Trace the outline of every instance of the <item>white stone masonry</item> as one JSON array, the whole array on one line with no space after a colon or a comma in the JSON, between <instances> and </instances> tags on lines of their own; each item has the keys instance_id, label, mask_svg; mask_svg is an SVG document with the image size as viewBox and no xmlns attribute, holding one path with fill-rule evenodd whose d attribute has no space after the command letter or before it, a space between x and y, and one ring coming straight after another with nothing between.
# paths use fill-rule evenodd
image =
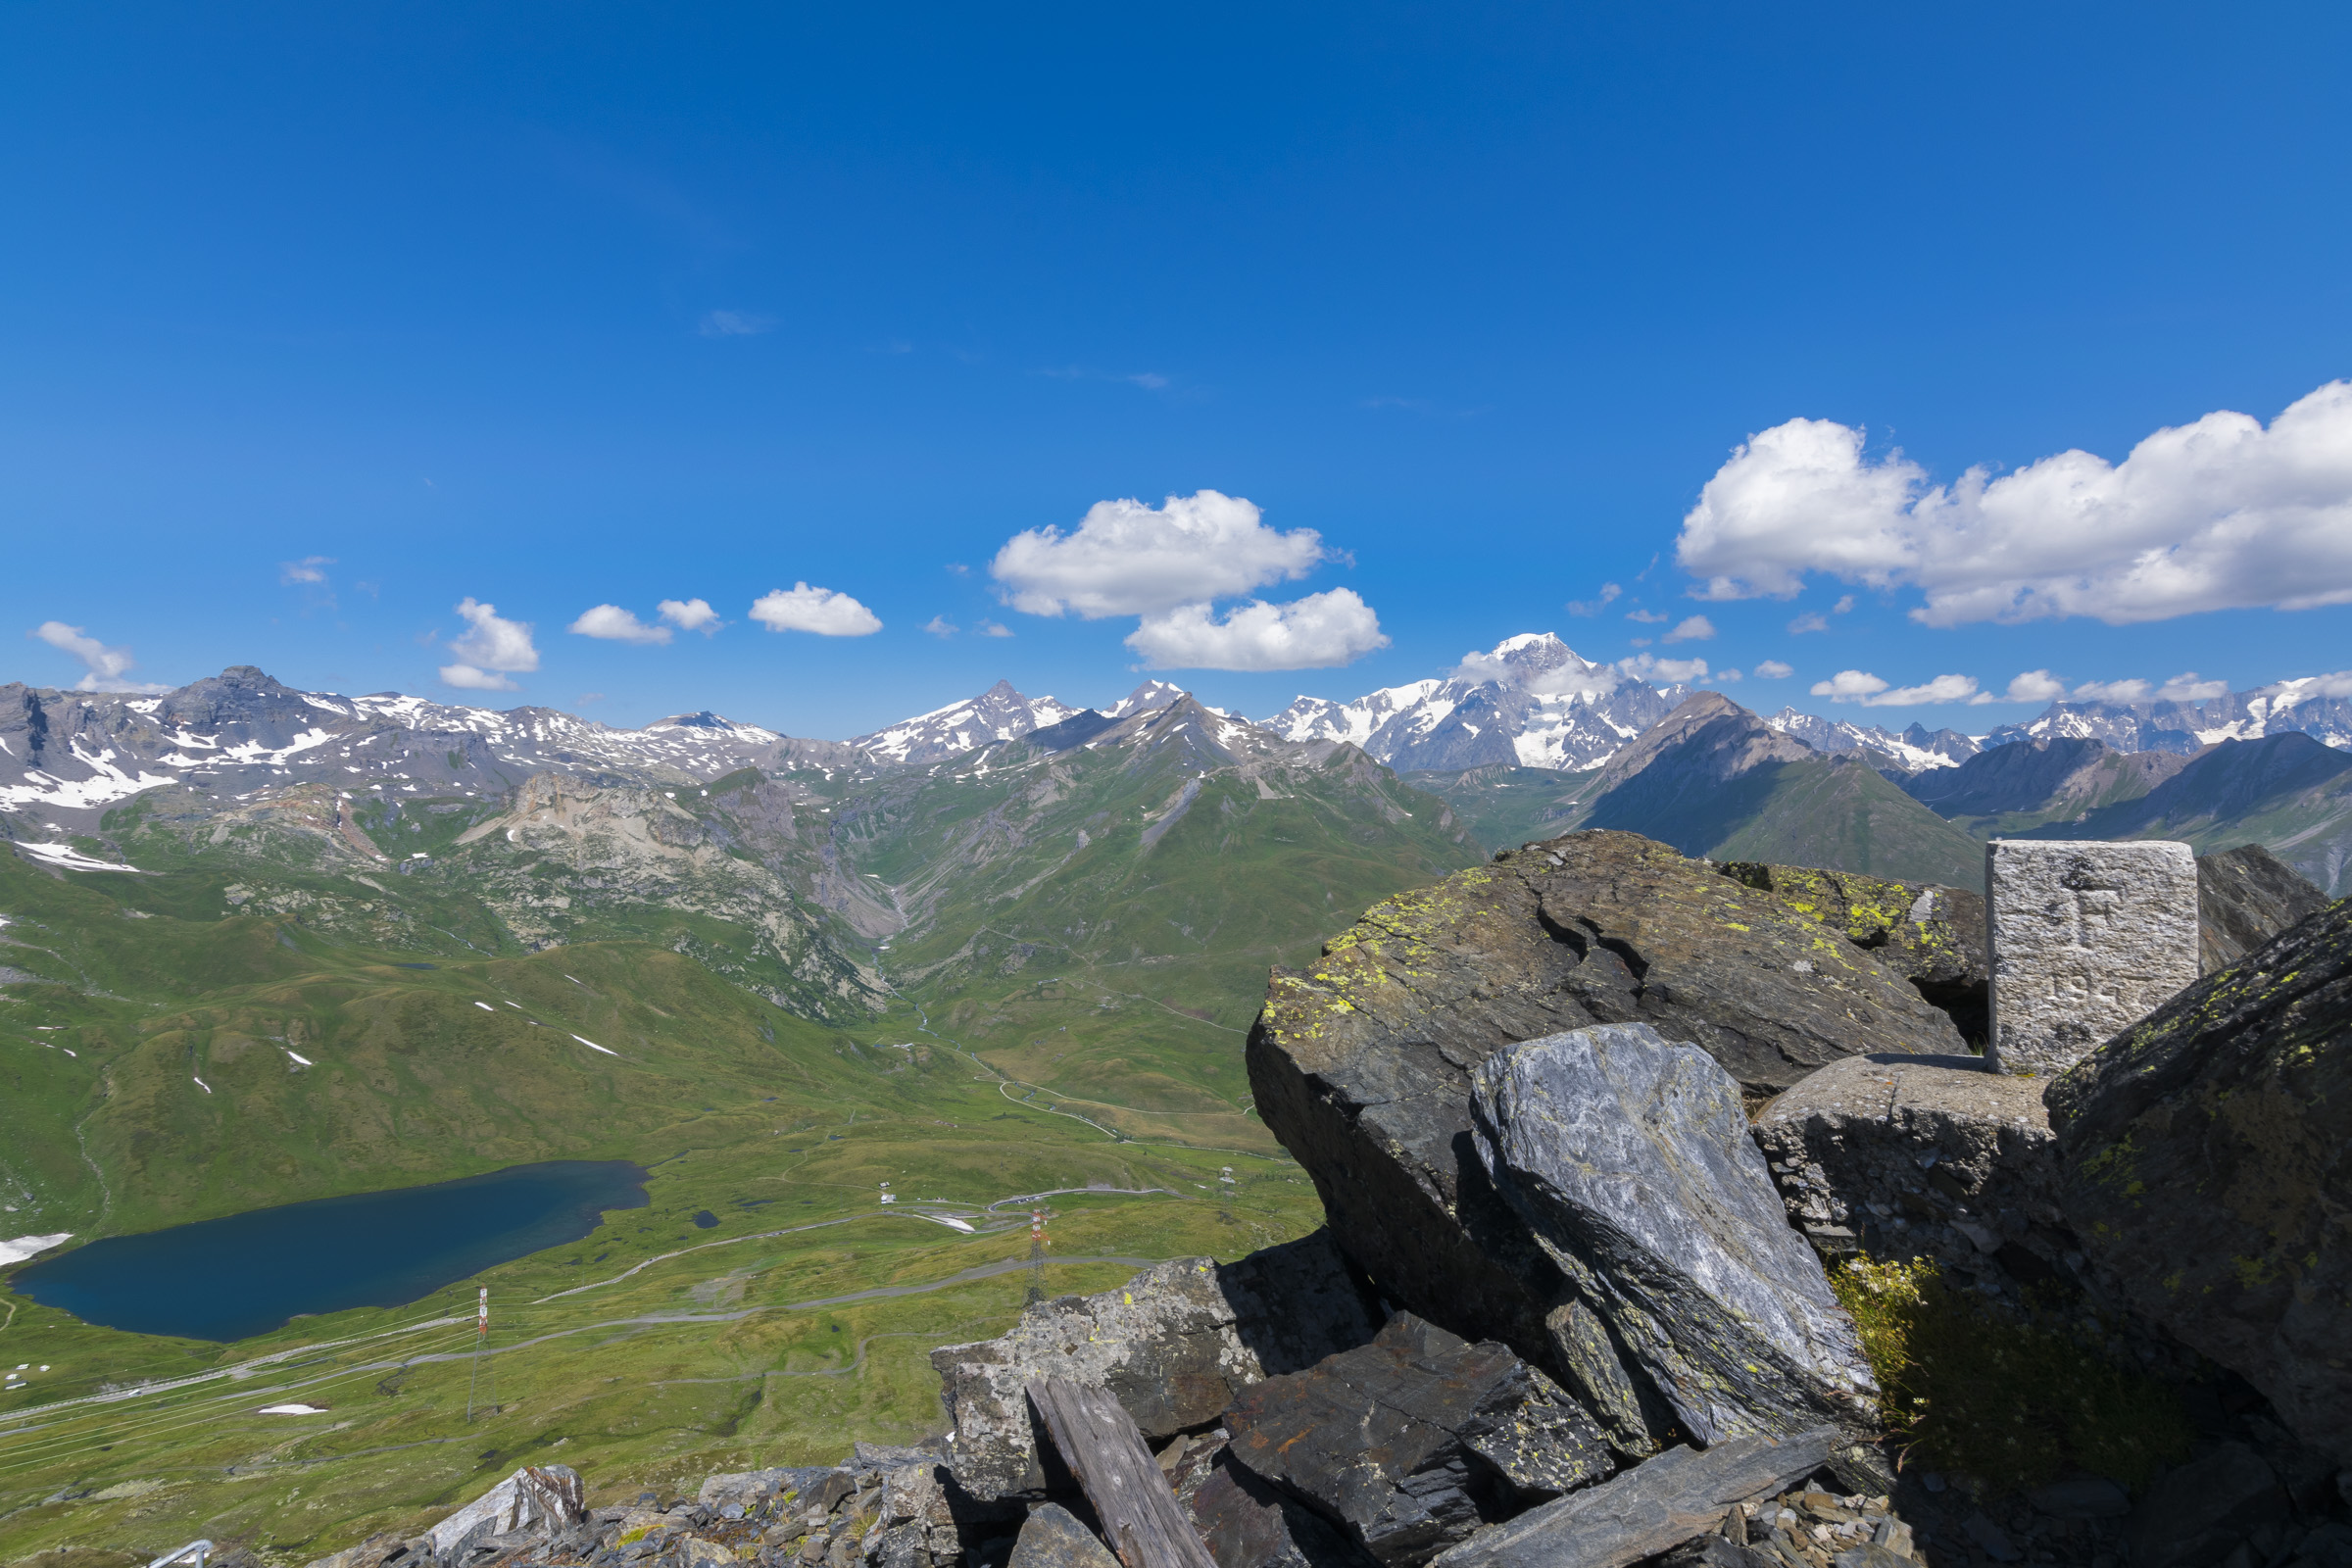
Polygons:
<instances>
[{"instance_id":1,"label":"white stone masonry","mask_svg":"<svg viewBox=\"0 0 2352 1568\"><path fill-rule=\"evenodd\" d=\"M1996 1071L2050 1076L2062 1071L2199 978L2198 876L2193 853L2187 844L2166 841L2099 842L1997 840L1987 846L1985 891L1992 1016L1986 1063Z\"/></svg>"}]
</instances>

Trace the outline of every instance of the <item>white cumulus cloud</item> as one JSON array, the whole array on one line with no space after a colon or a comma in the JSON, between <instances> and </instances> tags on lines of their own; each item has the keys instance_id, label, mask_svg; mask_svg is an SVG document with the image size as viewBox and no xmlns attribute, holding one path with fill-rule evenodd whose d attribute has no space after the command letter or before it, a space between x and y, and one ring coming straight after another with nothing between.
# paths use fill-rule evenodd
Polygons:
<instances>
[{"instance_id":1,"label":"white cumulus cloud","mask_svg":"<svg viewBox=\"0 0 2352 1568\"><path fill-rule=\"evenodd\" d=\"M937 614L920 629L929 634L944 638L956 635L960 629L956 624L951 621L943 614Z\"/></svg>"},{"instance_id":2,"label":"white cumulus cloud","mask_svg":"<svg viewBox=\"0 0 2352 1568\"><path fill-rule=\"evenodd\" d=\"M111 647L85 634L85 629L50 619L26 633L82 662L86 672L72 688L78 691L158 694L172 689L168 685L127 680L126 673L136 662L127 646Z\"/></svg>"},{"instance_id":3,"label":"white cumulus cloud","mask_svg":"<svg viewBox=\"0 0 2352 1568\"><path fill-rule=\"evenodd\" d=\"M321 556L310 556L299 561L280 563L280 585L324 585L327 581L327 574L320 568L336 563L334 559Z\"/></svg>"},{"instance_id":4,"label":"white cumulus cloud","mask_svg":"<svg viewBox=\"0 0 2352 1568\"><path fill-rule=\"evenodd\" d=\"M750 609L752 617L775 632L802 631L823 636L865 636L881 630L883 623L872 612L849 594L812 586L803 581L789 591L774 590L759 598Z\"/></svg>"},{"instance_id":5,"label":"white cumulus cloud","mask_svg":"<svg viewBox=\"0 0 2352 1568\"><path fill-rule=\"evenodd\" d=\"M1220 619L1206 603L1181 605L1143 617L1140 626L1124 642L1155 668L1207 668L1246 671L1262 671L1336 666L1389 645L1373 611L1352 590L1337 588L1283 605L1255 601L1231 609Z\"/></svg>"},{"instance_id":6,"label":"white cumulus cloud","mask_svg":"<svg viewBox=\"0 0 2352 1568\"><path fill-rule=\"evenodd\" d=\"M1623 674L1656 684L1670 685L1705 678L1709 667L1703 659L1694 658L1686 660L1666 659L1644 653L1618 662L1616 667Z\"/></svg>"},{"instance_id":7,"label":"white cumulus cloud","mask_svg":"<svg viewBox=\"0 0 2352 1568\"><path fill-rule=\"evenodd\" d=\"M1128 614L1152 616L1304 576L1329 556L1312 528L1281 532L1264 525L1260 509L1247 500L1204 489L1189 497L1170 496L1156 509L1132 499L1097 502L1070 533L1052 526L1022 531L1004 544L989 567L1012 607L1027 613L1094 619Z\"/></svg>"},{"instance_id":8,"label":"white cumulus cloud","mask_svg":"<svg viewBox=\"0 0 2352 1568\"><path fill-rule=\"evenodd\" d=\"M1771 679L1787 678L1794 673L1793 667L1786 662L1774 660L1766 660L1758 662L1753 668L1752 672L1756 678Z\"/></svg>"},{"instance_id":9,"label":"white cumulus cloud","mask_svg":"<svg viewBox=\"0 0 2352 1568\"><path fill-rule=\"evenodd\" d=\"M1593 616L1622 594L1622 587L1614 582L1604 582L1596 598L1591 601L1571 601L1565 606L1572 614L1582 617Z\"/></svg>"},{"instance_id":10,"label":"white cumulus cloud","mask_svg":"<svg viewBox=\"0 0 2352 1568\"><path fill-rule=\"evenodd\" d=\"M714 634L723 624L717 612L706 600L696 598L684 601L667 599L659 602L657 609L661 618L683 630L699 631L707 637Z\"/></svg>"},{"instance_id":11,"label":"white cumulus cloud","mask_svg":"<svg viewBox=\"0 0 2352 1568\"><path fill-rule=\"evenodd\" d=\"M493 606L467 597L455 610L468 624L468 630L448 645L459 661L438 671L445 684L462 689L511 691L518 689L507 674L537 670L540 659L532 640L533 624L499 617Z\"/></svg>"},{"instance_id":12,"label":"white cumulus cloud","mask_svg":"<svg viewBox=\"0 0 2352 1568\"><path fill-rule=\"evenodd\" d=\"M1789 620L1786 629L1788 635L1803 635L1808 633L1827 632L1830 628L1828 618L1818 612L1807 612Z\"/></svg>"},{"instance_id":13,"label":"white cumulus cloud","mask_svg":"<svg viewBox=\"0 0 2352 1568\"><path fill-rule=\"evenodd\" d=\"M1878 588L1916 587L1925 599L1910 614L1931 626L2082 615L2121 625L2229 608L2303 609L2352 602L2352 382L2334 381L2303 397L2266 426L2247 415L2223 411L2148 435L2119 464L2074 449L1995 478L1982 466L1941 486L1898 451L1874 461L1864 455L1862 431L1828 420L1796 418L1753 436L1712 477L1684 522L1676 557L1711 600L1793 595L1812 570Z\"/></svg>"},{"instance_id":14,"label":"white cumulus cloud","mask_svg":"<svg viewBox=\"0 0 2352 1568\"><path fill-rule=\"evenodd\" d=\"M2044 703L2054 701L2066 695L2065 683L2046 668L2019 673L2009 682L2005 695L2007 701Z\"/></svg>"},{"instance_id":15,"label":"white cumulus cloud","mask_svg":"<svg viewBox=\"0 0 2352 1568\"><path fill-rule=\"evenodd\" d=\"M1716 629L1705 615L1693 615L1682 620L1661 639L1668 644L1695 640L1709 640L1717 635Z\"/></svg>"},{"instance_id":16,"label":"white cumulus cloud","mask_svg":"<svg viewBox=\"0 0 2352 1568\"><path fill-rule=\"evenodd\" d=\"M987 618L983 618L976 622L974 630L977 635L992 638L1008 638L1015 635L1008 627Z\"/></svg>"},{"instance_id":17,"label":"white cumulus cloud","mask_svg":"<svg viewBox=\"0 0 2352 1568\"><path fill-rule=\"evenodd\" d=\"M567 629L571 634L640 645L662 645L670 642L672 635L668 627L643 623L631 611L609 604L601 604L582 613Z\"/></svg>"},{"instance_id":18,"label":"white cumulus cloud","mask_svg":"<svg viewBox=\"0 0 2352 1568\"><path fill-rule=\"evenodd\" d=\"M1872 673L1849 668L1809 688L1812 696L1828 698L1835 702L1854 702L1866 707L1915 706L1972 701L1979 696L1979 684L1975 678L1956 674L1939 675L1923 684L1898 688Z\"/></svg>"}]
</instances>

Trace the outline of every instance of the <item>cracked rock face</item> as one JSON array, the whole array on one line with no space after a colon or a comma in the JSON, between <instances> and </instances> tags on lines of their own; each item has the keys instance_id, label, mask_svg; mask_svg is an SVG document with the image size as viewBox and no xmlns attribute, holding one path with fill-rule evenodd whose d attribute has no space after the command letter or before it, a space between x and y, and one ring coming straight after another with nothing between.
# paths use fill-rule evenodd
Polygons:
<instances>
[{"instance_id":1,"label":"cracked rock face","mask_svg":"<svg viewBox=\"0 0 2352 1568\"><path fill-rule=\"evenodd\" d=\"M1670 1404L1681 1426L1703 1445L1753 1434L1787 1436L1834 1423L1859 1433L1875 1428L1877 1389L1851 1319L1835 1300L1817 1254L1788 1224L1730 1076L1701 1049L1666 1042L1645 1024L1577 1030L1496 1052L1474 1076L1478 1146L1497 1189L1584 1301L1627 1348L1642 1377Z\"/></svg>"},{"instance_id":2,"label":"cracked rock face","mask_svg":"<svg viewBox=\"0 0 2352 1568\"><path fill-rule=\"evenodd\" d=\"M1607 1476L1614 1467L1606 1442L1591 1416L1543 1374L1493 1341L1471 1345L1408 1313L1398 1313L1370 1345L1341 1353L1299 1373L1269 1379L1244 1392L1227 1415L1233 1458L1335 1521L1381 1564L1415 1568L1486 1524Z\"/></svg>"},{"instance_id":3,"label":"cracked rock face","mask_svg":"<svg viewBox=\"0 0 2352 1568\"><path fill-rule=\"evenodd\" d=\"M1751 1095L1785 1088L1824 1065L1863 1053L1955 1054L1965 1048L1950 1016L1924 1000L1909 978L1852 936L1849 916L1745 883L1633 833L1571 833L1374 906L1303 972L1276 971L1247 1052L1259 1113L1308 1173L1349 1255L1395 1302L1466 1335L1504 1342L1601 1411L1628 1408L1629 1388L1610 1389L1590 1336L1546 1320L1572 1295L1561 1272L1493 1189L1472 1138L1471 1074L1503 1046L1600 1023L1646 1021L1668 1039L1695 1042ZM1922 916L1944 924L1900 946L1963 947L1970 901L1937 889ZM1896 916L1909 921L1923 887Z\"/></svg>"},{"instance_id":4,"label":"cracked rock face","mask_svg":"<svg viewBox=\"0 0 2352 1568\"><path fill-rule=\"evenodd\" d=\"M2193 1348L2240 1374L2265 1395L2304 1444L2352 1462L2352 899L2313 914L2237 964L2200 980L2051 1082L2045 1096L2062 1161L2061 1203L2102 1289Z\"/></svg>"},{"instance_id":5,"label":"cracked rock face","mask_svg":"<svg viewBox=\"0 0 2352 1568\"><path fill-rule=\"evenodd\" d=\"M1032 1379L1058 1378L1109 1391L1149 1440L1211 1427L1243 1388L1372 1339L1376 1327L1327 1232L1319 1233L1225 1266L1201 1257L1156 1264L1113 1291L1031 1304L1014 1330L995 1340L941 1348L930 1358L943 1379L943 1402L954 1425L954 1470L958 1483L978 1498L1043 1494L1048 1480L1037 1454L1025 1386Z\"/></svg>"}]
</instances>

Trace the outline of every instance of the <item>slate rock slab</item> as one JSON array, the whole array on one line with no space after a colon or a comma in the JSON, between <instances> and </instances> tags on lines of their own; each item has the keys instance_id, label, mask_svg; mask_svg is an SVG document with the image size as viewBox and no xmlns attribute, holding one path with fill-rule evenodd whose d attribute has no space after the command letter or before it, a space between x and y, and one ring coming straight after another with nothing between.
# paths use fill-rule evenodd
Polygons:
<instances>
[{"instance_id":1,"label":"slate rock slab","mask_svg":"<svg viewBox=\"0 0 2352 1568\"><path fill-rule=\"evenodd\" d=\"M1173 1492L1219 1568L1369 1568L1372 1560L1333 1525L1232 1458L1227 1431L1221 1430L1186 1447L1171 1463L1163 1454Z\"/></svg>"},{"instance_id":2,"label":"slate rock slab","mask_svg":"<svg viewBox=\"0 0 2352 1568\"><path fill-rule=\"evenodd\" d=\"M2309 917L2233 967L2207 976L2053 1081L2045 1095L2062 1160L2061 1204L2103 1292L2247 1380L2269 1398L2297 1438L2342 1464L2352 1461L2352 900Z\"/></svg>"},{"instance_id":3,"label":"slate rock slab","mask_svg":"<svg viewBox=\"0 0 2352 1568\"><path fill-rule=\"evenodd\" d=\"M1608 1398L1555 1349L1547 1318L1563 1299L1564 1281L1492 1191L1472 1145L1469 1075L1500 1047L1600 1022L1649 1021L1669 1038L1697 1042L1751 1093L1779 1091L1828 1063L1864 1053L1960 1054L1965 1046L1949 1015L1926 1002L1907 977L1804 903L1737 880L1629 832L1584 832L1539 844L1373 907L1302 971L1276 971L1247 1049L1250 1083L1266 1124L1308 1171L1342 1246L1393 1301L1466 1335L1505 1343L1599 1408ZM1965 946L1970 919L1938 891L1926 911L1943 946Z\"/></svg>"},{"instance_id":4,"label":"slate rock slab","mask_svg":"<svg viewBox=\"0 0 2352 1568\"><path fill-rule=\"evenodd\" d=\"M1240 1391L1273 1373L1295 1371L1336 1351L1369 1342L1378 1328L1330 1235L1321 1232L1226 1265L1199 1257L1153 1265L1115 1290L1031 1304L1013 1330L996 1340L940 1348L930 1357L943 1380L942 1399L953 1427L952 1463L957 1482L978 1499L1044 1494L1046 1476L1037 1455L1024 1387L1032 1380L1060 1379L1108 1391L1149 1440L1211 1426Z\"/></svg>"},{"instance_id":5,"label":"slate rock slab","mask_svg":"<svg viewBox=\"0 0 2352 1568\"><path fill-rule=\"evenodd\" d=\"M1005 1568L1120 1568L1117 1559L1096 1534L1060 1505L1047 1502L1032 1507L1016 1539Z\"/></svg>"},{"instance_id":6,"label":"slate rock slab","mask_svg":"<svg viewBox=\"0 0 2352 1568\"><path fill-rule=\"evenodd\" d=\"M1859 1435L1876 1431L1878 1391L1851 1320L1834 1298L1818 1255L1788 1224L1762 1156L1751 1140L1738 1087L1705 1051L1665 1041L1645 1023L1576 1030L1499 1051L1480 1066L1473 1083L1480 1151L1496 1188L1596 1313L1608 1323L1691 1437L1710 1446L1748 1433L1793 1434L1834 1422Z\"/></svg>"},{"instance_id":7,"label":"slate rock slab","mask_svg":"<svg viewBox=\"0 0 2352 1568\"><path fill-rule=\"evenodd\" d=\"M1675 1447L1600 1485L1569 1494L1476 1535L1435 1559L1444 1568L1619 1568L1671 1549L1719 1528L1730 1508L1751 1496L1778 1490L1820 1469L1840 1438L1826 1427L1788 1438L1757 1436L1735 1439L1705 1450Z\"/></svg>"},{"instance_id":8,"label":"slate rock slab","mask_svg":"<svg viewBox=\"0 0 2352 1568\"><path fill-rule=\"evenodd\" d=\"M1300 1498L1340 1526L1377 1561L1395 1568L1414 1568L1482 1525L1609 1475L1615 1465L1592 1418L1542 1373L1494 1341L1471 1345L1408 1313L1398 1313L1371 1345L1336 1355L1303 1372L1269 1379L1242 1393L1226 1416L1231 1458Z\"/></svg>"}]
</instances>

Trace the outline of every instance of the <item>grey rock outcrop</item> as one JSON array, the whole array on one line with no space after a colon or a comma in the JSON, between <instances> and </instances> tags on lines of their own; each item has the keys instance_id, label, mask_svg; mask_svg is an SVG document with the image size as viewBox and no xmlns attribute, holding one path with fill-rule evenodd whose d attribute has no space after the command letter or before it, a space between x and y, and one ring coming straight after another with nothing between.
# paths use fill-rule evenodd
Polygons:
<instances>
[{"instance_id":1,"label":"grey rock outcrop","mask_svg":"<svg viewBox=\"0 0 2352 1568\"><path fill-rule=\"evenodd\" d=\"M943 1379L942 1399L953 1427L953 1468L959 1483L979 1498L1042 1494L1047 1478L1038 1459L1023 1387L1032 1379L1058 1378L1107 1390L1152 1441L1211 1426L1242 1390L1272 1374L1293 1371L1371 1339L1377 1327L1329 1234L1322 1232L1227 1265L1196 1257L1155 1265L1117 1290L1031 1304L1014 1330L995 1340L941 1348L930 1358Z\"/></svg>"},{"instance_id":2,"label":"grey rock outcrop","mask_svg":"<svg viewBox=\"0 0 2352 1568\"><path fill-rule=\"evenodd\" d=\"M1226 1416L1232 1458L1323 1513L1388 1568L1415 1568L1482 1525L1609 1475L1615 1464L1592 1418L1545 1377L1496 1343L1471 1344L1402 1312L1369 1345L1344 1352L1302 1372L1268 1379L1242 1393Z\"/></svg>"},{"instance_id":3,"label":"grey rock outcrop","mask_svg":"<svg viewBox=\"0 0 2352 1568\"><path fill-rule=\"evenodd\" d=\"M1837 1062L1778 1097L1759 1114L1753 1130L1793 1223L1826 1253L1860 1251L1876 1257L1928 1255L1980 1276L1996 1267L2015 1284L2034 1283L2064 1269L2075 1244L2058 1207L2058 1159L2039 1082L1987 1071L1978 1058L1873 1055Z\"/></svg>"},{"instance_id":4,"label":"grey rock outcrop","mask_svg":"<svg viewBox=\"0 0 2352 1568\"><path fill-rule=\"evenodd\" d=\"M2303 1442L2343 1463L2352 1459L2352 1244L2344 1220L2352 1211L2352 899L2313 915L2237 964L2201 980L2052 1082L2045 1095L2062 1160L2061 1204L2103 1289L2181 1342L2248 1379Z\"/></svg>"},{"instance_id":5,"label":"grey rock outcrop","mask_svg":"<svg viewBox=\"0 0 2352 1568\"><path fill-rule=\"evenodd\" d=\"M1864 1053L1957 1054L1963 1042L1950 1017L1871 950L1795 903L1629 833L1570 834L1375 906L1302 972L1277 971L1247 1050L1252 1089L1263 1119L1307 1171L1348 1255L1396 1302L1470 1338L1500 1340L1599 1408L1607 1401L1557 1350L1548 1316L1569 1294L1563 1277L1493 1190L1472 1144L1470 1075L1500 1047L1600 1022L1649 1022L1667 1037L1696 1042L1753 1094L1781 1089L1832 1061ZM1953 947L1967 943L1965 918L1942 923Z\"/></svg>"},{"instance_id":6,"label":"grey rock outcrop","mask_svg":"<svg viewBox=\"0 0 2352 1568\"><path fill-rule=\"evenodd\" d=\"M2328 895L2258 844L2246 844L2226 852L2197 858L2201 968L2207 974L2235 963L2278 935L2326 906Z\"/></svg>"},{"instance_id":7,"label":"grey rock outcrop","mask_svg":"<svg viewBox=\"0 0 2352 1568\"><path fill-rule=\"evenodd\" d=\"M1701 1452L1679 1446L1602 1485L1570 1494L1470 1538L1436 1560L1446 1568L1619 1568L1670 1549L1717 1528L1740 1501L1806 1476L1824 1464L1838 1440L1825 1428L1784 1439L1756 1436L1735 1439Z\"/></svg>"},{"instance_id":8,"label":"grey rock outcrop","mask_svg":"<svg viewBox=\"0 0 2352 1568\"><path fill-rule=\"evenodd\" d=\"M1479 1149L1494 1186L1544 1250L1629 1354L1632 1371L1667 1401L1684 1430L1709 1446L1749 1434L1790 1435L1833 1423L1860 1435L1876 1431L1878 1391L1852 1322L1831 1293L1820 1259L1790 1226L1747 1126L1737 1085L1703 1050L1668 1043L1645 1023L1575 1030L1496 1052L1472 1081Z\"/></svg>"}]
</instances>

